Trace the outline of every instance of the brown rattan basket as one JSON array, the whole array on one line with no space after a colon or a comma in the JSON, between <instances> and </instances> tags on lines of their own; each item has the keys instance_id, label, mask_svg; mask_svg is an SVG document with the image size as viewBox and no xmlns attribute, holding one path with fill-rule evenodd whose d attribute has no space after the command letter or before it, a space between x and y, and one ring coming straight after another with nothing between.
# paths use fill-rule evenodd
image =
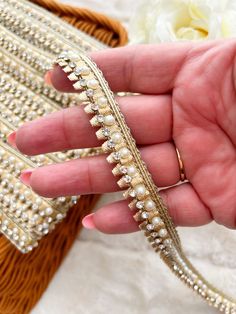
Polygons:
<instances>
[{"instance_id":1,"label":"brown rattan basket","mask_svg":"<svg viewBox=\"0 0 236 314\"><path fill-rule=\"evenodd\" d=\"M94 37L105 44L111 47L123 46L127 43L128 39L126 31L119 21L115 20L104 15L84 8L79 8L69 5L65 5L53 0L35 0L31 1L44 7L48 10L60 17L74 26L85 32L89 35Z\"/></svg>"}]
</instances>

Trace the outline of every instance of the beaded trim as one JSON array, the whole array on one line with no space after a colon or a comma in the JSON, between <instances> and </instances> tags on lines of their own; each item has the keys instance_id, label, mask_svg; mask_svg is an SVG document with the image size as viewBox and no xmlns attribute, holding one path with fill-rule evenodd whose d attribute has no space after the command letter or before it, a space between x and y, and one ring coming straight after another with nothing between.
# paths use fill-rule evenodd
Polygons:
<instances>
[{"instance_id":1,"label":"beaded trim","mask_svg":"<svg viewBox=\"0 0 236 314\"><path fill-rule=\"evenodd\" d=\"M90 60L87 56L73 52L65 52L58 57L55 64L60 65L72 83L75 89L81 91L80 97L86 104L85 111L93 116L90 121L92 126L99 128L96 134L98 139L104 141L102 147L105 153L110 153L106 161L116 165L112 171L114 175L119 177L118 184L120 188L125 189L124 197L131 200L129 204L130 209L134 211L134 219L139 222L140 229L144 230L145 234L155 251L160 253L160 256L173 272L186 284L206 300L209 304L226 313L236 314L236 305L235 301L227 297L206 281L188 260L183 252L179 237L173 223L153 181L151 175L142 159L134 140L116 101L103 75L94 62Z\"/></svg>"},{"instance_id":2,"label":"beaded trim","mask_svg":"<svg viewBox=\"0 0 236 314\"><path fill-rule=\"evenodd\" d=\"M50 68L53 58L62 50L75 48L84 51L96 50L105 46L95 40L68 25L58 18L28 1L20 0L0 0L0 109L1 113L0 124L0 232L4 235L23 253L27 253L37 246L40 239L54 229L55 225L63 219L68 211L77 201L78 197L61 197L53 199L48 199L37 196L32 190L20 181L19 176L22 170L82 157L97 154L99 149L73 150L29 157L21 154L7 143L7 135L20 127L23 123L59 110L63 107L74 106L79 100L76 95L64 95L45 85L43 77L46 70Z\"/></svg>"}]
</instances>

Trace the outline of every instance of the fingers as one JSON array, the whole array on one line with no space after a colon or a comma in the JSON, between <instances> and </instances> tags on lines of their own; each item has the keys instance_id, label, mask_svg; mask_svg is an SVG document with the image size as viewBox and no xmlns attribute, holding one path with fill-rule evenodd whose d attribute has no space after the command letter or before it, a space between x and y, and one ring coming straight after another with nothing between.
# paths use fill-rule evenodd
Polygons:
<instances>
[{"instance_id":1,"label":"fingers","mask_svg":"<svg viewBox=\"0 0 236 314\"><path fill-rule=\"evenodd\" d=\"M55 197L65 195L74 195L81 194L102 193L111 192L119 190L117 183L116 183L118 179L113 176L111 171L112 167L106 161L104 156L97 156L94 157L69 161L64 163L51 165L35 169L29 179L29 173L27 173L27 178L28 182L24 182L30 185L35 192L45 197ZM151 173L153 173L153 177L158 186L163 186L172 185L179 181L179 172L178 163L174 146L170 143L164 143L141 148L141 153L144 160L147 164ZM26 174L23 174L23 179L26 178Z\"/></svg>"},{"instance_id":2,"label":"fingers","mask_svg":"<svg viewBox=\"0 0 236 314\"><path fill-rule=\"evenodd\" d=\"M93 52L91 56L98 66L103 72L113 91L126 91L143 93L148 94L154 93L155 94L166 93L172 89L174 85L175 79L192 45L188 43L175 44L144 45L131 46L113 49L109 49L97 52ZM63 72L58 66L52 71L50 80L55 88L64 92L73 92L74 90L71 83Z\"/></svg>"},{"instance_id":3,"label":"fingers","mask_svg":"<svg viewBox=\"0 0 236 314\"><path fill-rule=\"evenodd\" d=\"M101 145L91 128L88 118L82 107L78 106L62 110L44 117L25 124L17 131L16 138L16 145L20 151L28 155L32 155L76 148L94 147ZM165 142L170 140L172 135L172 116L171 97L167 95L162 96L140 96L120 97L118 100L127 122L138 144L142 145Z\"/></svg>"},{"instance_id":4,"label":"fingers","mask_svg":"<svg viewBox=\"0 0 236 314\"><path fill-rule=\"evenodd\" d=\"M169 213L173 220L175 225L182 226L200 226L209 223L212 219L208 209L201 201L189 182L184 184L180 185L163 190L160 193L169 211ZM129 233L139 230L138 223L134 221L133 217L134 213L127 206L127 201L121 201L109 204L101 208L91 216L87 218L84 218L83 223L86 228L89 222L92 229L95 228L102 232L110 234Z\"/></svg>"}]
</instances>

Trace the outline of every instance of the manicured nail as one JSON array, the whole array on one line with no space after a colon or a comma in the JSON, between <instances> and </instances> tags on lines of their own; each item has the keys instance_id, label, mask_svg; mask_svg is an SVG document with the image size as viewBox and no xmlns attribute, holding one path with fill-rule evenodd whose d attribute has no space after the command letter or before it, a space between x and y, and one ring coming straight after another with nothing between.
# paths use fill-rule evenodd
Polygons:
<instances>
[{"instance_id":1,"label":"manicured nail","mask_svg":"<svg viewBox=\"0 0 236 314\"><path fill-rule=\"evenodd\" d=\"M17 148L16 143L16 131L15 131L11 133L7 136L7 140L8 144L10 144L12 147Z\"/></svg>"},{"instance_id":2,"label":"manicured nail","mask_svg":"<svg viewBox=\"0 0 236 314\"><path fill-rule=\"evenodd\" d=\"M44 77L44 79L45 83L49 86L52 86L51 75L51 70L50 70L47 72L46 73Z\"/></svg>"},{"instance_id":3,"label":"manicured nail","mask_svg":"<svg viewBox=\"0 0 236 314\"><path fill-rule=\"evenodd\" d=\"M21 172L20 179L25 185L29 186L30 184L30 178L34 169L27 169L25 170L24 170Z\"/></svg>"},{"instance_id":4,"label":"manicured nail","mask_svg":"<svg viewBox=\"0 0 236 314\"><path fill-rule=\"evenodd\" d=\"M93 217L94 215L94 213L93 213L91 214L90 214L84 217L82 221L82 225L87 229L96 229L96 228Z\"/></svg>"}]
</instances>

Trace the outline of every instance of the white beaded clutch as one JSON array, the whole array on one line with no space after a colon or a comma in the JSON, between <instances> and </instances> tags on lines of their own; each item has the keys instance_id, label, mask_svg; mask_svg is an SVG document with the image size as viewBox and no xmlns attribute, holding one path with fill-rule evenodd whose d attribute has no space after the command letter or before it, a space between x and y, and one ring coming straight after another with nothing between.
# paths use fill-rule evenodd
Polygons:
<instances>
[{"instance_id":1,"label":"white beaded clutch","mask_svg":"<svg viewBox=\"0 0 236 314\"><path fill-rule=\"evenodd\" d=\"M39 240L53 229L57 223L64 218L68 209L77 201L77 197L62 197L54 199L41 198L19 180L20 172L24 169L37 167L43 165L80 157L95 153L91 150L74 150L31 157L26 157L7 144L6 136L25 122L58 110L62 107L72 106L79 101L76 95L64 95L45 85L43 78L45 72L51 67L52 60L62 51L74 48L83 52L104 48L102 44L67 24L47 11L24 0L0 0L0 107L1 111L0 123L0 230L22 253L27 253L37 246Z\"/></svg>"}]
</instances>

